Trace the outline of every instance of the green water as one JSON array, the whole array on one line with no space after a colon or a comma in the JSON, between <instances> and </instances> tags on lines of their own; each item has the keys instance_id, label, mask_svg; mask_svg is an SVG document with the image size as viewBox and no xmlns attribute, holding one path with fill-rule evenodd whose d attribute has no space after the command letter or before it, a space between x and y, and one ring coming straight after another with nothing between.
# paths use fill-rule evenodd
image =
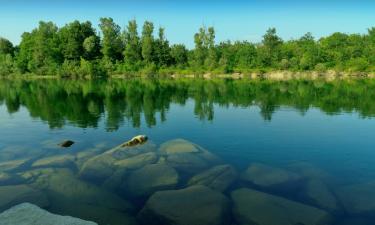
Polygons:
<instances>
[{"instance_id":1,"label":"green water","mask_svg":"<svg viewBox=\"0 0 375 225\"><path fill-rule=\"evenodd\" d=\"M251 221L260 225L289 224L357 224L370 225L375 223L375 138L375 80L316 81L216 80L183 79L179 80L37 80L33 81L17 80L0 80L0 212L27 200L54 213L69 215L104 224L247 224ZM146 144L130 148L113 148L139 134L145 134L150 138ZM74 140L75 144L66 150L57 145L66 139ZM158 208L166 208L165 212L155 212L154 205ZM175 221L167 216L173 215L181 220Z\"/></svg>"}]
</instances>

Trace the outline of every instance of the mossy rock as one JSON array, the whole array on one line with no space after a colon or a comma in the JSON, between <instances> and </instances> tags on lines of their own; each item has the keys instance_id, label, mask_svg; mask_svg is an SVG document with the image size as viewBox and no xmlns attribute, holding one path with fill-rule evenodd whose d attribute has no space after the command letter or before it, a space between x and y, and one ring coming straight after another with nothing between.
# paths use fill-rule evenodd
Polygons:
<instances>
[{"instance_id":1,"label":"mossy rock","mask_svg":"<svg viewBox=\"0 0 375 225\"><path fill-rule=\"evenodd\" d=\"M156 163L158 161L158 157L156 153L152 152L147 152L149 153L145 153L128 158L115 162L115 166L119 168L130 169L138 169L147 165L150 164Z\"/></svg>"},{"instance_id":2,"label":"mossy rock","mask_svg":"<svg viewBox=\"0 0 375 225\"><path fill-rule=\"evenodd\" d=\"M73 165L74 165L75 156L71 155L59 155L55 156L52 156L39 159L32 164L32 167L69 167Z\"/></svg>"},{"instance_id":3,"label":"mossy rock","mask_svg":"<svg viewBox=\"0 0 375 225\"><path fill-rule=\"evenodd\" d=\"M16 175L7 173L5 172L0 172L0 186L7 185L14 185L23 183L23 179Z\"/></svg>"},{"instance_id":4,"label":"mossy rock","mask_svg":"<svg viewBox=\"0 0 375 225\"><path fill-rule=\"evenodd\" d=\"M29 162L30 158L25 158L27 159L21 159L8 161L0 162L0 171L6 172L9 171L16 170L24 165Z\"/></svg>"}]
</instances>

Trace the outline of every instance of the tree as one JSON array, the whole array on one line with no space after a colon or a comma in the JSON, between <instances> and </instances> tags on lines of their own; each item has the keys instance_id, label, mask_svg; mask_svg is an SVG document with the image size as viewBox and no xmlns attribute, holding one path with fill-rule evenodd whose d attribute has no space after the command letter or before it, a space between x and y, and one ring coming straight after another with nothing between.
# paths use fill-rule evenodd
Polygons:
<instances>
[{"instance_id":1,"label":"tree","mask_svg":"<svg viewBox=\"0 0 375 225\"><path fill-rule=\"evenodd\" d=\"M84 54L84 58L90 60L92 60L99 57L100 55L100 39L98 36L94 35L93 35L86 38L85 39L83 43Z\"/></svg>"},{"instance_id":2,"label":"tree","mask_svg":"<svg viewBox=\"0 0 375 225\"><path fill-rule=\"evenodd\" d=\"M102 41L102 49L101 49L103 56L113 61L114 60L122 60L123 43L121 39L120 33L121 29L120 26L115 23L114 22L112 18L102 18L101 17L99 26L101 30L103 36Z\"/></svg>"},{"instance_id":3,"label":"tree","mask_svg":"<svg viewBox=\"0 0 375 225\"><path fill-rule=\"evenodd\" d=\"M141 61L141 51L140 42L137 29L137 23L135 20L131 20L128 24L127 29L125 32L125 41L126 45L124 53L126 63L131 65L132 64L136 64Z\"/></svg>"},{"instance_id":4,"label":"tree","mask_svg":"<svg viewBox=\"0 0 375 225\"><path fill-rule=\"evenodd\" d=\"M73 22L68 24L63 27L59 30L58 35L61 44L60 46L60 50L63 55L64 59L69 60L74 60L78 61L80 58L85 56L84 42L87 38L96 36L96 32L92 26L91 22L87 21L81 24L78 20ZM100 46L96 46L96 48L98 47Z\"/></svg>"},{"instance_id":5,"label":"tree","mask_svg":"<svg viewBox=\"0 0 375 225\"><path fill-rule=\"evenodd\" d=\"M205 35L205 48L207 48L208 49L207 58L205 61L205 66L211 70L214 69L217 65L217 54L215 46L215 31L213 27L209 27Z\"/></svg>"},{"instance_id":6,"label":"tree","mask_svg":"<svg viewBox=\"0 0 375 225\"><path fill-rule=\"evenodd\" d=\"M146 64L148 64L152 62L153 57L152 52L153 54L153 47L154 43L153 36L154 26L152 22L146 21L144 24L142 34L141 44L142 48L142 56Z\"/></svg>"},{"instance_id":7,"label":"tree","mask_svg":"<svg viewBox=\"0 0 375 225\"><path fill-rule=\"evenodd\" d=\"M171 56L173 60L173 63L178 66L183 66L187 64L188 56L188 51L185 46L181 44L176 44L178 45L173 45L171 48Z\"/></svg>"},{"instance_id":8,"label":"tree","mask_svg":"<svg viewBox=\"0 0 375 225\"><path fill-rule=\"evenodd\" d=\"M275 64L279 61L280 50L279 48L282 44L283 43L282 39L278 36L275 28L269 28L266 33L263 37L262 43L264 48L263 51L260 52L262 57L262 63L266 66L271 66Z\"/></svg>"},{"instance_id":9,"label":"tree","mask_svg":"<svg viewBox=\"0 0 375 225\"><path fill-rule=\"evenodd\" d=\"M169 66L171 62L171 50L169 45L169 41L165 38L165 29L161 27L160 26L158 33L158 38L155 42L155 49L154 47L155 55L155 60L156 64L160 67L165 66Z\"/></svg>"},{"instance_id":10,"label":"tree","mask_svg":"<svg viewBox=\"0 0 375 225\"><path fill-rule=\"evenodd\" d=\"M5 55L9 54L13 56L14 54L14 48L12 43L8 40L4 38L0 37L0 55Z\"/></svg>"}]
</instances>

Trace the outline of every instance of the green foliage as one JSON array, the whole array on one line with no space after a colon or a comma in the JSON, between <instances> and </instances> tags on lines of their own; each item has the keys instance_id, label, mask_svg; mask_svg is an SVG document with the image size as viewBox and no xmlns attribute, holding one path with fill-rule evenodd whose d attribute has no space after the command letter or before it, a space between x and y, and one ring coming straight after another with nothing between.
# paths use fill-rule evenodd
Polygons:
<instances>
[{"instance_id":1,"label":"green foliage","mask_svg":"<svg viewBox=\"0 0 375 225\"><path fill-rule=\"evenodd\" d=\"M0 37L0 67L2 75L18 73L31 73L41 75L54 75L79 77L84 76L103 76L113 74L186 74L223 73L250 73L254 71L260 72L276 70L307 71L315 70L322 73L328 70L356 72L375 72L375 28L369 28L367 34L346 34L337 32L316 41L311 33L307 33L299 39L284 41L278 36L275 28L268 29L260 43L252 43L245 41L215 43L215 29L211 27L201 27L194 37L195 48L190 50L182 44L175 44L171 46L165 35L165 29L160 27L155 38L153 23L148 21L144 23L141 36L139 36L137 23L134 19L130 21L122 34L121 27L114 22L112 18L101 18L99 26L101 32L99 36L90 22L74 21L60 28L51 22L40 22L38 27L30 32L25 32L19 45L15 46L8 40Z\"/></svg>"}]
</instances>

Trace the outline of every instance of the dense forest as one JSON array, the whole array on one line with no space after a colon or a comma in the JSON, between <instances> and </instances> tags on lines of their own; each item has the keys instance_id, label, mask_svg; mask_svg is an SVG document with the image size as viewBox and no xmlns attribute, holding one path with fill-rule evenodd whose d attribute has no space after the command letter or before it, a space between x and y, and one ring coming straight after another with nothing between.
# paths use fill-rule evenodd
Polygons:
<instances>
[{"instance_id":1,"label":"dense forest","mask_svg":"<svg viewBox=\"0 0 375 225\"><path fill-rule=\"evenodd\" d=\"M368 29L368 34L347 34L338 32L326 37L316 40L309 32L299 39L284 41L278 36L275 28L268 29L260 43L253 43L246 41L227 42L215 43L215 29L211 27L201 27L197 33L193 36L195 45L194 49L189 49L183 44L171 45L165 36L165 30L161 27L157 29L152 22L146 21L143 25L140 34L137 22L133 20L129 21L127 26L123 29L110 18L100 18L99 33L90 22L84 22L74 21L60 28L52 22L40 22L38 27L31 31L23 34L20 44L15 46L8 40L0 37L0 76L29 74L42 75L52 75L68 77L103 76L118 74L142 74L146 75L161 74L246 73L278 70L301 71L317 71L322 72L328 70L355 72L375 72L375 27Z\"/></svg>"},{"instance_id":2,"label":"dense forest","mask_svg":"<svg viewBox=\"0 0 375 225\"><path fill-rule=\"evenodd\" d=\"M104 114L104 123L108 131L116 130L124 123L130 124L134 127L140 127L142 122L151 127L168 119L168 113L172 105L185 105L190 100L194 100L194 113L199 120L215 120L215 110L218 106L229 107L241 107L249 110L253 107L257 108L262 118L268 122L276 112L284 107L291 107L303 114L312 108L316 108L330 115L345 112L356 112L362 117L375 117L375 106L373 102L375 95L375 79L340 80L325 82L321 80L291 80L287 81L215 79L208 80L198 79L179 79L175 80L165 79L112 79L74 80L68 79L39 81L39 80L12 79L0 82L0 106L4 104L8 112L12 114L26 107L31 116L47 122L51 128L60 128L68 124L73 124L83 128L98 126Z\"/></svg>"}]
</instances>

